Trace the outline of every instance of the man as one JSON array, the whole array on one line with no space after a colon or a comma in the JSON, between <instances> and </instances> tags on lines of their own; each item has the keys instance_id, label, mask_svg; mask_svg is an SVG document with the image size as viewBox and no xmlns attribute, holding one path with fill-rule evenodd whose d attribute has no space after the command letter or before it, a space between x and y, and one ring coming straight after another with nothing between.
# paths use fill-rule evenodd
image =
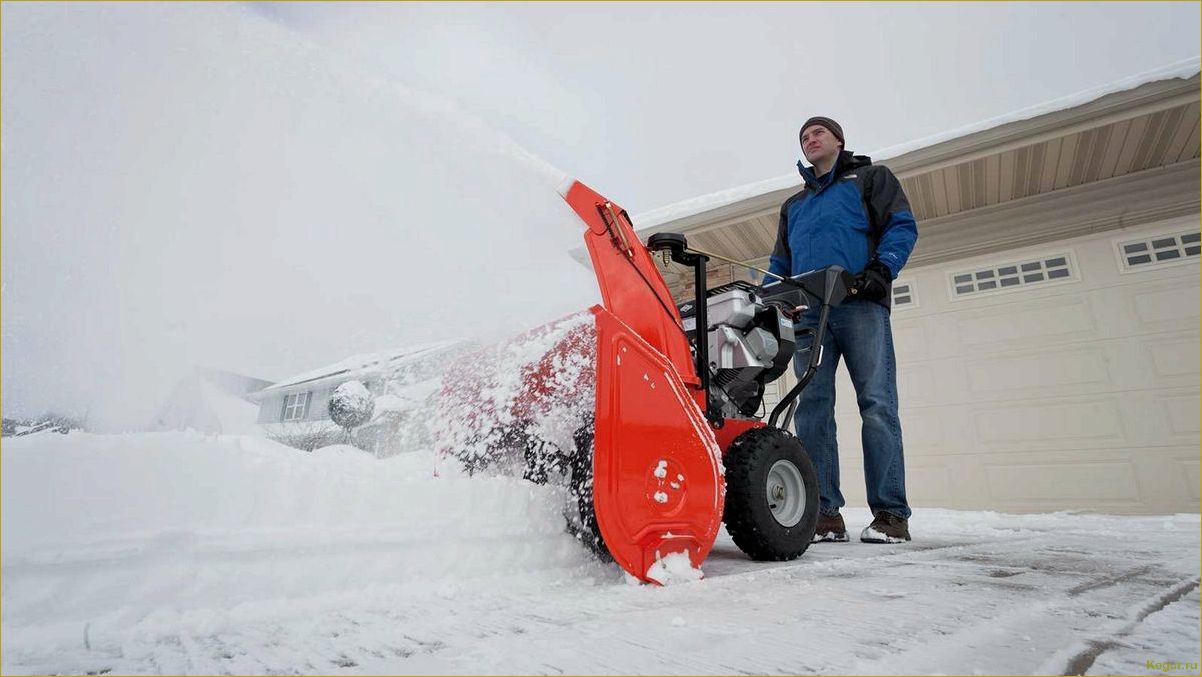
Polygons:
<instances>
[{"instance_id":1,"label":"man","mask_svg":"<svg viewBox=\"0 0 1202 677\"><path fill-rule=\"evenodd\" d=\"M905 494L902 438L898 412L895 359L890 325L891 285L908 259L917 238L916 223L898 179L885 166L872 166L870 158L846 152L842 127L829 117L812 117L803 124L799 135L803 153L810 166L797 162L805 187L782 204L777 239L770 261L770 272L786 277L835 264L856 273L855 294L831 311L822 348L822 361L815 376L802 393L795 419L797 434L810 456L819 477L820 511L815 541L848 541L847 529L839 510L845 503L839 487L839 465L834 414L836 366L843 357L855 389L862 420L862 440L867 501L875 519L861 532L861 542L893 543L911 540L907 524L911 513ZM814 329L817 325L817 312L807 312L798 328ZM809 355L794 360L799 377ZM798 353L811 348L799 334Z\"/></svg>"}]
</instances>

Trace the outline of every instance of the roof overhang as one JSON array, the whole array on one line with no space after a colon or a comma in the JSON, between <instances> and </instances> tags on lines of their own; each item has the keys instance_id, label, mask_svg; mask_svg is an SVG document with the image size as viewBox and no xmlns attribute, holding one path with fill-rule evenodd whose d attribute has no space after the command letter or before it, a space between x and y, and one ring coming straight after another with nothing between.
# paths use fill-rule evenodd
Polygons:
<instances>
[{"instance_id":1,"label":"roof overhang","mask_svg":"<svg viewBox=\"0 0 1202 677\"><path fill-rule=\"evenodd\" d=\"M1199 77L1196 59L1167 71L1167 78L1117 83L1098 96L1077 95L949 133L932 142L916 142L880 152L874 160L891 168L901 181L920 226L920 239L911 258L911 266L980 253L990 248L1069 236L1085 228L1117 227L1123 222L1198 211L1199 151ZM800 187L799 177L781 177L661 209L634 218L641 237L656 232L686 233L692 246L738 260L763 263L774 244L781 204ZM672 265L663 272L671 279L679 273ZM582 250L572 253L584 261L588 255ZM981 236L991 226L990 237Z\"/></svg>"}]
</instances>

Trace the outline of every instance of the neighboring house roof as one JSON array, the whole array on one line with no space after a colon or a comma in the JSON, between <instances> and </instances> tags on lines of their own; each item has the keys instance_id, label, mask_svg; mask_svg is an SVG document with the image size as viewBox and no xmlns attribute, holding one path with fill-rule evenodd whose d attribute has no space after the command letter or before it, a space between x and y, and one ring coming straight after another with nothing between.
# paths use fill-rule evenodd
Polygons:
<instances>
[{"instance_id":1,"label":"neighboring house roof","mask_svg":"<svg viewBox=\"0 0 1202 677\"><path fill-rule=\"evenodd\" d=\"M296 386L313 384L332 379L344 381L352 378L363 379L402 367L407 363L420 361L439 353L465 345L470 342L462 339L454 339L407 347L392 352L373 353L356 355L330 365L298 374L262 389L259 394L266 394L292 388Z\"/></svg>"},{"instance_id":2,"label":"neighboring house roof","mask_svg":"<svg viewBox=\"0 0 1202 677\"><path fill-rule=\"evenodd\" d=\"M270 386L272 382L267 380L209 367L196 368L196 373L215 387L219 388L224 393L237 396L250 401L254 402L256 393Z\"/></svg>"},{"instance_id":3,"label":"neighboring house roof","mask_svg":"<svg viewBox=\"0 0 1202 677\"><path fill-rule=\"evenodd\" d=\"M934 135L865 153L876 162L897 158L958 139L1005 126L1081 106L1115 93L1133 90L1148 83L1176 79L1188 79L1198 74L1202 68L1199 56L1116 81L1107 85L1087 90ZM784 175L689 199L635 215L632 220L640 231L708 212L739 202L785 189L791 189L801 184L796 170Z\"/></svg>"}]
</instances>

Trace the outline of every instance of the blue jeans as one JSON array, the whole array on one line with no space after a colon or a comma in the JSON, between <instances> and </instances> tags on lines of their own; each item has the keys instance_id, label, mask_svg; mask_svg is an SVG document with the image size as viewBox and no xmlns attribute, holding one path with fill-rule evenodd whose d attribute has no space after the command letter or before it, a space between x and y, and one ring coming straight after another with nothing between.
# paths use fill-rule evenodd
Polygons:
<instances>
[{"instance_id":1,"label":"blue jeans","mask_svg":"<svg viewBox=\"0 0 1202 677\"><path fill-rule=\"evenodd\" d=\"M850 377L855 389L862 420L862 441L867 500L872 512L884 511L908 519L911 513L905 494L904 463L896 380L896 367L889 311L878 303L855 299L831 309L823 344L822 360L814 377L802 392L795 417L797 436L805 447L817 472L820 495L820 511L833 516L846 503L839 487L839 466L835 416L835 372L841 357L845 359ZM813 336L799 337L794 362L795 372L800 378L808 362ZM796 329L817 328L819 310L814 307L803 315Z\"/></svg>"}]
</instances>

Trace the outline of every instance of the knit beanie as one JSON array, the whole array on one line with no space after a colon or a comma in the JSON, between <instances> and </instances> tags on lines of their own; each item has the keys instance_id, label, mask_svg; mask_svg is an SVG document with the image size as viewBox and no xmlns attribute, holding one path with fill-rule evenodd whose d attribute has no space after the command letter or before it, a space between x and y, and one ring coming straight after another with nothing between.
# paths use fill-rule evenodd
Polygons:
<instances>
[{"instance_id":1,"label":"knit beanie","mask_svg":"<svg viewBox=\"0 0 1202 677\"><path fill-rule=\"evenodd\" d=\"M825 128L833 134L839 142L845 145L845 141L843 131L841 127L837 122L830 118L821 116L814 116L805 121L799 132L799 143L801 136L808 127L815 125L819 125Z\"/></svg>"}]
</instances>

